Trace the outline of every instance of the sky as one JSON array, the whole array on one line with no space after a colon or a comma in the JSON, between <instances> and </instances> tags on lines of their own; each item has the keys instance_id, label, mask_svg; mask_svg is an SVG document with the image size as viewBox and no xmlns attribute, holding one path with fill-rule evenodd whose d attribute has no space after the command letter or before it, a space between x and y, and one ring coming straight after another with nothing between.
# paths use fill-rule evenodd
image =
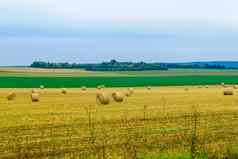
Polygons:
<instances>
[{"instance_id":1,"label":"sky","mask_svg":"<svg viewBox=\"0 0 238 159\"><path fill-rule=\"evenodd\" d=\"M171 62L198 61L215 61L238 60L238 12L237 8L238 4L237 0L160 0L70 0L41 0L37 1L29 0L0 0L0 65L28 65L36 60L55 62L65 62L88 63L107 61L114 59L122 61Z\"/></svg>"}]
</instances>

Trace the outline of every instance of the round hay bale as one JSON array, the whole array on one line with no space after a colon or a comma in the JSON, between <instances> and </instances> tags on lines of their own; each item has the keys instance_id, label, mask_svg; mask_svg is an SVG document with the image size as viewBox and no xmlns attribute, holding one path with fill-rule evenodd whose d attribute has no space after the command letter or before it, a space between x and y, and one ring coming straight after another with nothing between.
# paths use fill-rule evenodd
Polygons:
<instances>
[{"instance_id":1,"label":"round hay bale","mask_svg":"<svg viewBox=\"0 0 238 159\"><path fill-rule=\"evenodd\" d=\"M225 86L225 83L223 82L222 81L221 86Z\"/></svg>"},{"instance_id":2,"label":"round hay bale","mask_svg":"<svg viewBox=\"0 0 238 159\"><path fill-rule=\"evenodd\" d=\"M238 86L236 85L233 86L234 89L238 89Z\"/></svg>"},{"instance_id":3,"label":"round hay bale","mask_svg":"<svg viewBox=\"0 0 238 159\"><path fill-rule=\"evenodd\" d=\"M112 92L112 97L115 102L123 102L124 98L123 93L119 92L114 92L113 94Z\"/></svg>"},{"instance_id":4,"label":"round hay bale","mask_svg":"<svg viewBox=\"0 0 238 159\"><path fill-rule=\"evenodd\" d=\"M40 85L40 89L44 89L45 88L44 85Z\"/></svg>"},{"instance_id":5,"label":"round hay bale","mask_svg":"<svg viewBox=\"0 0 238 159\"><path fill-rule=\"evenodd\" d=\"M134 92L133 88L128 88L124 93L124 95L128 97L132 95Z\"/></svg>"},{"instance_id":6,"label":"round hay bale","mask_svg":"<svg viewBox=\"0 0 238 159\"><path fill-rule=\"evenodd\" d=\"M147 86L147 90L151 90L152 89L151 86Z\"/></svg>"},{"instance_id":7,"label":"round hay bale","mask_svg":"<svg viewBox=\"0 0 238 159\"><path fill-rule=\"evenodd\" d=\"M223 88L229 88L229 86L228 85L224 85Z\"/></svg>"},{"instance_id":8,"label":"round hay bale","mask_svg":"<svg viewBox=\"0 0 238 159\"><path fill-rule=\"evenodd\" d=\"M226 96L235 94L234 93L232 89L225 89L223 92L223 94Z\"/></svg>"},{"instance_id":9,"label":"round hay bale","mask_svg":"<svg viewBox=\"0 0 238 159\"><path fill-rule=\"evenodd\" d=\"M125 96L129 97L131 94L129 91L125 91L127 92L124 92Z\"/></svg>"},{"instance_id":10,"label":"round hay bale","mask_svg":"<svg viewBox=\"0 0 238 159\"><path fill-rule=\"evenodd\" d=\"M98 88L96 89L100 90L106 87L104 86L106 85L100 85L96 87Z\"/></svg>"},{"instance_id":11,"label":"round hay bale","mask_svg":"<svg viewBox=\"0 0 238 159\"><path fill-rule=\"evenodd\" d=\"M183 90L188 91L189 91L189 88L186 88Z\"/></svg>"},{"instance_id":12,"label":"round hay bale","mask_svg":"<svg viewBox=\"0 0 238 159\"><path fill-rule=\"evenodd\" d=\"M101 86L97 86L97 89L100 90L103 88Z\"/></svg>"},{"instance_id":13,"label":"round hay bale","mask_svg":"<svg viewBox=\"0 0 238 159\"><path fill-rule=\"evenodd\" d=\"M32 102L38 102L39 100L39 94L37 93L32 93L31 96Z\"/></svg>"},{"instance_id":14,"label":"round hay bale","mask_svg":"<svg viewBox=\"0 0 238 159\"><path fill-rule=\"evenodd\" d=\"M98 104L106 105L110 103L110 98L108 94L103 92L102 93L98 93L96 97L96 100Z\"/></svg>"},{"instance_id":15,"label":"round hay bale","mask_svg":"<svg viewBox=\"0 0 238 159\"><path fill-rule=\"evenodd\" d=\"M62 88L61 93L63 94L67 94L67 92L66 88Z\"/></svg>"},{"instance_id":16,"label":"round hay bale","mask_svg":"<svg viewBox=\"0 0 238 159\"><path fill-rule=\"evenodd\" d=\"M86 86L82 86L81 89L82 91L86 91L87 89L87 87Z\"/></svg>"},{"instance_id":17,"label":"round hay bale","mask_svg":"<svg viewBox=\"0 0 238 159\"><path fill-rule=\"evenodd\" d=\"M8 94L7 99L10 100L14 100L16 97L16 93L12 92Z\"/></svg>"},{"instance_id":18,"label":"round hay bale","mask_svg":"<svg viewBox=\"0 0 238 159\"><path fill-rule=\"evenodd\" d=\"M129 93L132 94L134 93L134 89L132 88L128 88Z\"/></svg>"},{"instance_id":19,"label":"round hay bale","mask_svg":"<svg viewBox=\"0 0 238 159\"><path fill-rule=\"evenodd\" d=\"M31 93L38 93L38 90L36 89L32 89Z\"/></svg>"}]
</instances>

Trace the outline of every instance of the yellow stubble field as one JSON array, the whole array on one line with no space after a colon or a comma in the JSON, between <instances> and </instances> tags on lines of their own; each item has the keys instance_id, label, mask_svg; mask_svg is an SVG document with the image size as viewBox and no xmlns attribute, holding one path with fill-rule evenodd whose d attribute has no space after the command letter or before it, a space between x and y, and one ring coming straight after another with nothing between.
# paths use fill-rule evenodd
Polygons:
<instances>
[{"instance_id":1,"label":"yellow stubble field","mask_svg":"<svg viewBox=\"0 0 238 159\"><path fill-rule=\"evenodd\" d=\"M48 158L50 157L63 158L132 158L135 153L157 152L187 153L191 151L191 135L195 135L198 147L203 146L209 151L220 149L232 145L236 145L238 134L236 128L238 125L238 90L234 90L234 95L230 96L224 96L222 86L191 86L189 87L154 87L150 90L143 88L134 88L134 93L129 97L125 97L122 103L113 102L112 98L109 105L101 105L96 102L96 94L100 92L106 92L110 94L116 91L126 92L128 88L105 88L101 90L93 89L88 89L84 91L80 89L67 89L67 94L62 94L60 89L38 89L40 97L39 102L32 102L30 97L31 89L0 89L0 158ZM8 102L7 95L11 92L16 92L16 98Z\"/></svg>"}]
</instances>

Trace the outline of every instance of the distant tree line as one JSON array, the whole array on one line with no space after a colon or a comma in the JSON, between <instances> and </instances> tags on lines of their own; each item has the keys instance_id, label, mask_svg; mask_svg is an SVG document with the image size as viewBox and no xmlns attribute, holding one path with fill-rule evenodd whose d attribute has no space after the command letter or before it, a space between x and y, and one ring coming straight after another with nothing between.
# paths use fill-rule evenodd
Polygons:
<instances>
[{"instance_id":1,"label":"distant tree line","mask_svg":"<svg viewBox=\"0 0 238 159\"><path fill-rule=\"evenodd\" d=\"M231 67L226 67L225 65L202 63L155 63L135 62L119 62L115 60L112 60L108 62L104 62L96 64L81 64L73 63L71 64L66 62L64 63L48 62L40 61L36 61L31 64L30 67L39 68L43 68L72 69L83 69L91 71L139 71L160 70L167 70L172 68L174 69L178 68L189 69L235 69Z\"/></svg>"},{"instance_id":2,"label":"distant tree line","mask_svg":"<svg viewBox=\"0 0 238 159\"><path fill-rule=\"evenodd\" d=\"M80 64L72 63L74 64L66 63L54 63L50 62L36 61L31 64L30 67L39 68L56 68L75 69L83 69L91 71L137 71L156 70L167 70L167 67L161 64L157 63L150 63L140 62L136 63L132 62L119 62L115 60L111 60L110 62L103 62L99 64Z\"/></svg>"},{"instance_id":3,"label":"distant tree line","mask_svg":"<svg viewBox=\"0 0 238 159\"><path fill-rule=\"evenodd\" d=\"M167 68L172 68L177 69L175 68L188 69L234 69L234 68L223 66L225 65L213 64L202 64L186 63L170 63L168 64L169 63L165 64Z\"/></svg>"}]
</instances>

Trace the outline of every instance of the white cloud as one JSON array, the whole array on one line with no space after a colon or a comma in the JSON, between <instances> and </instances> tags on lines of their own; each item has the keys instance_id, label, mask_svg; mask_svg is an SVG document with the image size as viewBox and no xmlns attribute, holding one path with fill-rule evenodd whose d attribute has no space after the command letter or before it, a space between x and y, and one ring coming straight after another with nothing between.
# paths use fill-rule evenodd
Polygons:
<instances>
[{"instance_id":1,"label":"white cloud","mask_svg":"<svg viewBox=\"0 0 238 159\"><path fill-rule=\"evenodd\" d=\"M162 23L174 23L179 22L194 23L201 22L206 23L206 22L218 24L224 24L232 26L238 26L238 12L237 8L238 4L238 0L38 0L10 0L6 1L2 0L0 2L0 16L4 10L10 13L17 13L8 16L17 16L11 19L20 19L24 18L30 21L35 21L46 18L50 21L60 21L71 24L94 23L114 23L124 25L136 23L148 24L153 23L159 24Z\"/></svg>"}]
</instances>

